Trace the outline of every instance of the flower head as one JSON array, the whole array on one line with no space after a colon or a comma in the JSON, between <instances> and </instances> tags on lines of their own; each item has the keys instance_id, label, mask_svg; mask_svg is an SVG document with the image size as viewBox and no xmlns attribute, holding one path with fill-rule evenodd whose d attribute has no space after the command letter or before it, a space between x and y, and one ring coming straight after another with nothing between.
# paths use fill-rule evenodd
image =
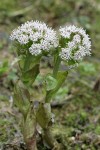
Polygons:
<instances>
[{"instance_id":1,"label":"flower head","mask_svg":"<svg viewBox=\"0 0 100 150\"><path fill-rule=\"evenodd\" d=\"M68 60L66 61L72 60L77 61L82 60L84 56L92 54L91 53L91 42L89 37L87 33L86 35L86 31L81 28L79 28L73 25L74 26L67 26L59 29L59 30L61 37L63 40L67 40L66 44L65 44L63 48L61 45L61 49L60 56L62 59L63 60Z\"/></svg>"},{"instance_id":2,"label":"flower head","mask_svg":"<svg viewBox=\"0 0 100 150\"><path fill-rule=\"evenodd\" d=\"M58 39L55 31L51 28L47 27L48 26L44 23L37 21L29 21L25 23L21 25L21 26L14 30L13 31L10 37L11 40L14 40L20 43L20 45L27 45L25 44L29 45L28 48L29 52L33 55L37 56L38 55L44 51L48 51L52 48L56 48L57 47L59 43L58 44ZM29 44L30 43L32 44Z\"/></svg>"}]
</instances>

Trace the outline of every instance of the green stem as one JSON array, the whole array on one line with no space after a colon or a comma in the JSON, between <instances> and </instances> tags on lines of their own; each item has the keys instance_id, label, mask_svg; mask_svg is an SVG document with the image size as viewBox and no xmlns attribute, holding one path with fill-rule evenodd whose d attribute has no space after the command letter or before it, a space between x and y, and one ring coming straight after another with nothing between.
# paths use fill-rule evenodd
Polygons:
<instances>
[{"instance_id":1,"label":"green stem","mask_svg":"<svg viewBox=\"0 0 100 150\"><path fill-rule=\"evenodd\" d=\"M56 78L59 68L61 61L60 57L57 55L55 55L54 59L54 63L53 76L54 77Z\"/></svg>"},{"instance_id":2,"label":"green stem","mask_svg":"<svg viewBox=\"0 0 100 150\"><path fill-rule=\"evenodd\" d=\"M51 127L53 126L48 126L47 128L43 130L44 132L44 136L43 137L47 145L53 150L62 150L63 148L62 144L59 144L56 139L55 139L51 130Z\"/></svg>"},{"instance_id":3,"label":"green stem","mask_svg":"<svg viewBox=\"0 0 100 150\"><path fill-rule=\"evenodd\" d=\"M51 148L53 148L56 141L53 136L50 130L50 127L45 128L47 129L43 129L44 134L43 137L47 145Z\"/></svg>"},{"instance_id":4,"label":"green stem","mask_svg":"<svg viewBox=\"0 0 100 150\"><path fill-rule=\"evenodd\" d=\"M41 103L39 104L40 106L38 108L36 115L36 119L40 126L42 127L43 131L43 138L48 147L49 147L53 150L63 150L58 148L60 148L60 147L59 143L57 141L54 136L52 132L52 122L51 117L52 119L51 107L50 103L44 103L46 104ZM54 149L55 148L57 149Z\"/></svg>"},{"instance_id":5,"label":"green stem","mask_svg":"<svg viewBox=\"0 0 100 150\"><path fill-rule=\"evenodd\" d=\"M22 124L22 132L24 140L26 144L27 150L37 150L37 145L36 141L37 139L36 137L37 133L36 126L37 125L35 116L33 110L32 111L31 107L27 113L27 115L25 119L24 117L21 126Z\"/></svg>"},{"instance_id":6,"label":"green stem","mask_svg":"<svg viewBox=\"0 0 100 150\"><path fill-rule=\"evenodd\" d=\"M34 136L32 137L25 140L25 141L27 149L28 150L37 150L36 141L36 137Z\"/></svg>"}]
</instances>

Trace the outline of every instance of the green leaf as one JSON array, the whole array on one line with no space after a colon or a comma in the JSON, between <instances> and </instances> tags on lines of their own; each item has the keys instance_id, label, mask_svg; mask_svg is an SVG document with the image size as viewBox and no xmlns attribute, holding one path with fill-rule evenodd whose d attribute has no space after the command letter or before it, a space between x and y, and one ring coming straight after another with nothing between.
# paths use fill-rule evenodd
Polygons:
<instances>
[{"instance_id":1,"label":"green leaf","mask_svg":"<svg viewBox=\"0 0 100 150\"><path fill-rule=\"evenodd\" d=\"M50 75L47 75L45 80L46 86L46 90L48 91L54 89L57 85L57 80L49 74Z\"/></svg>"},{"instance_id":2,"label":"green leaf","mask_svg":"<svg viewBox=\"0 0 100 150\"><path fill-rule=\"evenodd\" d=\"M33 137L36 130L36 120L35 115L33 111L34 110L29 109L29 111L28 111L26 119L23 119L21 125L22 125L21 128L24 138L25 141L28 141L26 140Z\"/></svg>"},{"instance_id":3,"label":"green leaf","mask_svg":"<svg viewBox=\"0 0 100 150\"><path fill-rule=\"evenodd\" d=\"M50 104L48 103L42 104L44 103L40 103L38 109L36 113L36 117L37 121L42 128L46 128L47 127L49 122L50 122L52 117L51 108Z\"/></svg>"},{"instance_id":4,"label":"green leaf","mask_svg":"<svg viewBox=\"0 0 100 150\"><path fill-rule=\"evenodd\" d=\"M18 55L19 61L18 60L19 67L22 71L23 70L25 61L25 57L26 59L25 55L20 55L19 57Z\"/></svg>"},{"instance_id":5,"label":"green leaf","mask_svg":"<svg viewBox=\"0 0 100 150\"><path fill-rule=\"evenodd\" d=\"M15 86L14 89L14 102L15 104L19 109L24 116L26 116L28 110L30 105L30 101L29 103L30 99L30 93L29 92L21 81L18 81Z\"/></svg>"},{"instance_id":6,"label":"green leaf","mask_svg":"<svg viewBox=\"0 0 100 150\"><path fill-rule=\"evenodd\" d=\"M21 77L24 84L26 84L28 86L32 85L32 84L35 80L37 76L39 73L39 64L36 65L31 69L29 71L25 72L22 73L22 77Z\"/></svg>"},{"instance_id":7,"label":"green leaf","mask_svg":"<svg viewBox=\"0 0 100 150\"><path fill-rule=\"evenodd\" d=\"M24 84L28 85L28 86L32 85L32 84L35 80L37 76L39 73L39 65L41 57L42 56L34 56L29 53L21 59L20 64L22 72L22 74L21 78Z\"/></svg>"},{"instance_id":8,"label":"green leaf","mask_svg":"<svg viewBox=\"0 0 100 150\"><path fill-rule=\"evenodd\" d=\"M30 70L35 66L40 63L41 55L37 56L33 56L32 54L28 53L25 59L23 71L24 69L24 72L26 72Z\"/></svg>"},{"instance_id":9,"label":"green leaf","mask_svg":"<svg viewBox=\"0 0 100 150\"><path fill-rule=\"evenodd\" d=\"M62 72L58 72L56 79L58 81L56 87L54 89L47 91L46 96L46 97L45 101L48 102L51 100L51 99L56 93L60 88L64 82L68 74L68 72L66 71Z\"/></svg>"}]
</instances>

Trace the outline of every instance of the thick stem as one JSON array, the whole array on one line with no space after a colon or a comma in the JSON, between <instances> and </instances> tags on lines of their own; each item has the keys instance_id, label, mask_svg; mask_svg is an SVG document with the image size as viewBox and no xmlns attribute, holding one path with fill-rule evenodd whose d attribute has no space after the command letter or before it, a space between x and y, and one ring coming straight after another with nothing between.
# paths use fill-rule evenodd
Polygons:
<instances>
[{"instance_id":1,"label":"thick stem","mask_svg":"<svg viewBox=\"0 0 100 150\"><path fill-rule=\"evenodd\" d=\"M61 143L60 145L54 137L52 132L51 131L51 127L50 126L42 131L44 131L44 139L47 145L53 150L63 150L63 147Z\"/></svg>"},{"instance_id":2,"label":"thick stem","mask_svg":"<svg viewBox=\"0 0 100 150\"><path fill-rule=\"evenodd\" d=\"M59 68L61 61L60 57L57 55L54 57L54 63L53 76L56 78Z\"/></svg>"},{"instance_id":3,"label":"thick stem","mask_svg":"<svg viewBox=\"0 0 100 150\"><path fill-rule=\"evenodd\" d=\"M43 136L45 141L50 148L53 148L56 141L53 136L50 130L50 127L47 128L42 131L44 131L44 135Z\"/></svg>"},{"instance_id":4,"label":"thick stem","mask_svg":"<svg viewBox=\"0 0 100 150\"><path fill-rule=\"evenodd\" d=\"M27 150L37 150L37 146L36 143L37 137L36 139L37 133L36 127L37 123L36 125L36 120L33 110L32 112L31 108L27 114L27 117L25 118L23 118L22 127L22 132L24 140L26 144Z\"/></svg>"},{"instance_id":5,"label":"thick stem","mask_svg":"<svg viewBox=\"0 0 100 150\"><path fill-rule=\"evenodd\" d=\"M36 137L31 137L33 138L26 139L25 141L27 148L27 150L37 150L36 141Z\"/></svg>"}]
</instances>

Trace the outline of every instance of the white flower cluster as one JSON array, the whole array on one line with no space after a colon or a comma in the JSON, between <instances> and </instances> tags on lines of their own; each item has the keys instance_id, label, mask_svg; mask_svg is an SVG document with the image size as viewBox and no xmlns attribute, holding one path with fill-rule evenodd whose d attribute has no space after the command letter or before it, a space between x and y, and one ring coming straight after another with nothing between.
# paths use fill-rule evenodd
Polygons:
<instances>
[{"instance_id":1,"label":"white flower cluster","mask_svg":"<svg viewBox=\"0 0 100 150\"><path fill-rule=\"evenodd\" d=\"M89 37L87 33L86 35L85 29L84 31L82 28L75 27L77 26L71 25L73 26L67 26L59 29L60 34L64 41L65 40L67 39L68 41L65 46L66 47L61 48L63 47L61 47L60 57L64 60L68 60L66 61L73 59L75 61L77 60L78 61L82 59L83 59L83 57L91 54L91 42Z\"/></svg>"},{"instance_id":2,"label":"white flower cluster","mask_svg":"<svg viewBox=\"0 0 100 150\"><path fill-rule=\"evenodd\" d=\"M47 27L48 26L44 23L37 21L30 21L26 22L27 23L21 25L18 29L13 30L13 31L10 37L11 40L15 40L19 42L20 44L25 45L23 44L28 44L30 42L32 43L30 47L29 45L29 52L33 55L37 56L38 55L44 51L48 51L52 48L56 48L58 45L59 44L57 36L55 31L51 28Z\"/></svg>"},{"instance_id":3,"label":"white flower cluster","mask_svg":"<svg viewBox=\"0 0 100 150\"><path fill-rule=\"evenodd\" d=\"M84 56L92 54L91 53L91 42L89 37L88 34L87 35L84 29L73 26L75 25L63 27L59 29L60 34L60 38L66 41L66 43L64 46L60 45L59 44L59 40L57 36L55 31L51 28L50 28L44 23L37 21L29 21L24 24L21 25L21 26L14 30L13 31L10 37L11 40L15 40L21 44L22 45L27 45L28 47L28 49L31 54L36 56L40 54L44 51L50 52L50 49L55 48L59 46L61 47L61 50L59 54L63 61L64 60L72 60L77 61L81 60Z\"/></svg>"}]
</instances>

